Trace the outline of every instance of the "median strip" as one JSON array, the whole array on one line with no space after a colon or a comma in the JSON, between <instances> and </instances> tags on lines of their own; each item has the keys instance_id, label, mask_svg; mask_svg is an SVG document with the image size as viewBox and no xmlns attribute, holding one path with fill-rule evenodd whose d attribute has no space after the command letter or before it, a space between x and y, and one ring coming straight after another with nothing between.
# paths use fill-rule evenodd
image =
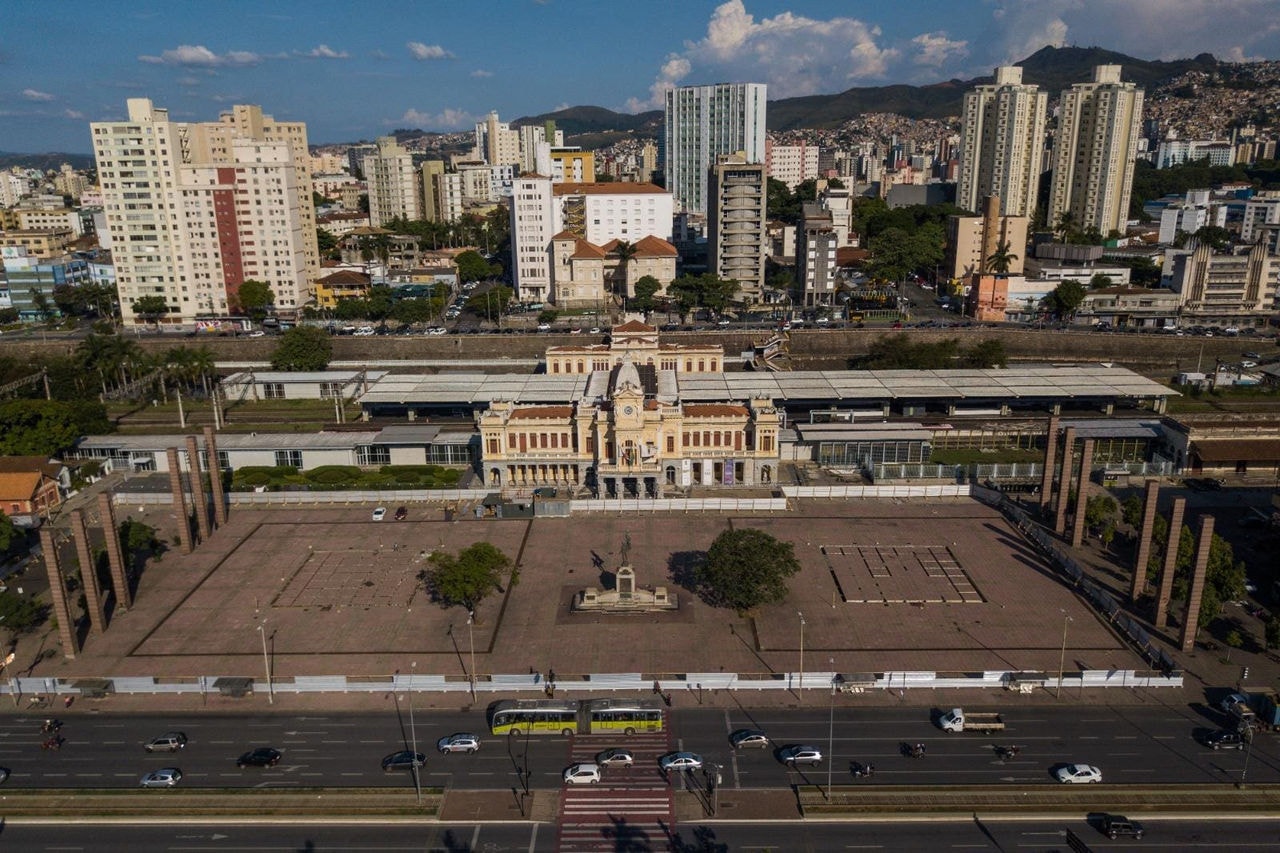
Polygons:
<instances>
[{"instance_id":1,"label":"median strip","mask_svg":"<svg viewBox=\"0 0 1280 853\"><path fill-rule=\"evenodd\" d=\"M79 819L106 817L135 817L140 818L181 815L185 818L252 817L288 816L292 817L377 816L438 817L444 798L443 789L423 788L420 803L412 788L363 788L219 789L109 790L89 788L6 789L0 797L0 811L6 818L74 816Z\"/></svg>"}]
</instances>

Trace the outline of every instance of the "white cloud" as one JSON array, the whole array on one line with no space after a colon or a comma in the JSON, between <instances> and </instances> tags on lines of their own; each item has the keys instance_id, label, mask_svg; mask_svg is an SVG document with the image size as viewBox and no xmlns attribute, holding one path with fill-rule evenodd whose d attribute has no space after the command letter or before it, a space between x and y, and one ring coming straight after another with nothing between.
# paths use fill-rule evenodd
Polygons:
<instances>
[{"instance_id":1,"label":"white cloud","mask_svg":"<svg viewBox=\"0 0 1280 853\"><path fill-rule=\"evenodd\" d=\"M418 60L431 60L450 59L455 58L453 54L439 45L427 45L421 42L409 42L406 46L413 57Z\"/></svg>"},{"instance_id":2,"label":"white cloud","mask_svg":"<svg viewBox=\"0 0 1280 853\"><path fill-rule=\"evenodd\" d=\"M955 57L960 58L968 55L968 42L963 40L950 40L944 30L930 33L922 33L911 40L912 44L917 45L918 51L914 59L917 64L938 67Z\"/></svg>"},{"instance_id":3,"label":"white cloud","mask_svg":"<svg viewBox=\"0 0 1280 853\"><path fill-rule=\"evenodd\" d=\"M476 69L470 73L470 76L474 78L490 78L494 76L493 72L482 69Z\"/></svg>"},{"instance_id":4,"label":"white cloud","mask_svg":"<svg viewBox=\"0 0 1280 853\"><path fill-rule=\"evenodd\" d=\"M379 49L376 49L370 52L370 57L379 60L386 60L391 58L389 54Z\"/></svg>"},{"instance_id":5,"label":"white cloud","mask_svg":"<svg viewBox=\"0 0 1280 853\"><path fill-rule=\"evenodd\" d=\"M163 51L160 56L142 55L138 57L140 61L153 64L205 67L246 66L259 64L264 59L261 55L246 51L229 51L223 54L218 54L202 45L181 45L174 49Z\"/></svg>"},{"instance_id":6,"label":"white cloud","mask_svg":"<svg viewBox=\"0 0 1280 853\"><path fill-rule=\"evenodd\" d=\"M26 88L21 93L22 97L28 100L42 102L52 101L56 99L54 95L30 88Z\"/></svg>"},{"instance_id":7,"label":"white cloud","mask_svg":"<svg viewBox=\"0 0 1280 853\"><path fill-rule=\"evenodd\" d=\"M480 118L463 110L447 108L435 115L414 109L408 109L400 119L384 120L384 125L409 126L416 127L424 130L445 131L454 131L472 128Z\"/></svg>"},{"instance_id":8,"label":"white cloud","mask_svg":"<svg viewBox=\"0 0 1280 853\"><path fill-rule=\"evenodd\" d=\"M841 17L819 20L787 12L758 20L748 13L742 0L726 0L714 10L703 39L685 44L685 50L668 55L650 89L648 100L631 99L627 106L633 110L657 108L663 104L665 91L695 76L706 83L725 79L768 83L770 99L842 90L859 83L878 82L884 78L891 64L901 56L899 49L882 44L881 29L854 18Z\"/></svg>"},{"instance_id":9,"label":"white cloud","mask_svg":"<svg viewBox=\"0 0 1280 853\"><path fill-rule=\"evenodd\" d=\"M66 109L63 114L65 118L76 120L81 120L85 119L85 114L79 111L70 109Z\"/></svg>"},{"instance_id":10,"label":"white cloud","mask_svg":"<svg viewBox=\"0 0 1280 853\"><path fill-rule=\"evenodd\" d=\"M336 59L345 59L350 58L350 54L345 51L336 51L325 44L321 44L309 51L297 53L298 55L311 58Z\"/></svg>"}]
</instances>

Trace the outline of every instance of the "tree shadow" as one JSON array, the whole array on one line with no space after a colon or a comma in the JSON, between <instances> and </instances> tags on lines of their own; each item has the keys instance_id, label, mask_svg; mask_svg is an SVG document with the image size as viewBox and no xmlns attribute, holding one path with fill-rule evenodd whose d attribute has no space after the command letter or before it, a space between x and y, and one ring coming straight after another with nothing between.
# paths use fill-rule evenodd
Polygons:
<instances>
[{"instance_id":1,"label":"tree shadow","mask_svg":"<svg viewBox=\"0 0 1280 853\"><path fill-rule=\"evenodd\" d=\"M729 846L718 841L715 830L711 827L699 825L692 828L690 840L685 840L681 831L669 836L670 849L675 853L729 853Z\"/></svg>"},{"instance_id":2,"label":"tree shadow","mask_svg":"<svg viewBox=\"0 0 1280 853\"><path fill-rule=\"evenodd\" d=\"M707 558L706 551L677 551L670 555L668 561L668 570L671 581L709 605L716 606L720 603L718 599L703 583L701 577L701 569Z\"/></svg>"},{"instance_id":3,"label":"tree shadow","mask_svg":"<svg viewBox=\"0 0 1280 853\"><path fill-rule=\"evenodd\" d=\"M612 841L614 853L647 853L653 849L647 832L628 823L625 817L617 817L609 816L610 826L604 828L600 831L604 838Z\"/></svg>"}]
</instances>

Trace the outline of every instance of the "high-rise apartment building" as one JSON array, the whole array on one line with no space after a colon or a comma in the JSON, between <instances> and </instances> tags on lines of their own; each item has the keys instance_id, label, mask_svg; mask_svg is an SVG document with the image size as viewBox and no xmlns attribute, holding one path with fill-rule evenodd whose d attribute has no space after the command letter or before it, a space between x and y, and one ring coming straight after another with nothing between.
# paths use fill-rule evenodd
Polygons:
<instances>
[{"instance_id":1,"label":"high-rise apartment building","mask_svg":"<svg viewBox=\"0 0 1280 853\"><path fill-rule=\"evenodd\" d=\"M423 218L421 194L419 190L419 177L414 165L412 154L398 143L394 137L379 137L376 144L376 152L365 157L362 166L368 188L370 219L372 227L381 227L392 219L417 220Z\"/></svg>"},{"instance_id":2,"label":"high-rise apartment building","mask_svg":"<svg viewBox=\"0 0 1280 853\"><path fill-rule=\"evenodd\" d=\"M719 156L741 152L748 164L765 163L766 84L733 83L674 88L666 93L666 100L662 155L666 186L672 192L679 212L705 214L708 210L708 177Z\"/></svg>"},{"instance_id":3,"label":"high-rise apartment building","mask_svg":"<svg viewBox=\"0 0 1280 853\"><path fill-rule=\"evenodd\" d=\"M736 298L749 303L761 301L764 289L767 243L766 220L767 182L764 163L753 163L740 153L720 156L710 172L708 192L709 207L707 217L708 239L708 260L710 272L723 279L734 279L740 287Z\"/></svg>"},{"instance_id":4,"label":"high-rise apartment building","mask_svg":"<svg viewBox=\"0 0 1280 853\"><path fill-rule=\"evenodd\" d=\"M1141 132L1141 120L1144 92L1134 84L1121 82L1121 65L1096 66L1092 82L1076 84L1062 94L1057 135L1054 144L1048 222L1055 225L1063 214L1068 214L1080 229L1095 228L1104 236L1114 230L1122 231L1127 220L1135 164Z\"/></svg>"},{"instance_id":5,"label":"high-rise apartment building","mask_svg":"<svg viewBox=\"0 0 1280 853\"><path fill-rule=\"evenodd\" d=\"M511 129L508 123L500 122L497 111L491 111L484 121L475 124L475 145L477 157L491 165L521 164L521 135L519 131Z\"/></svg>"},{"instance_id":6,"label":"high-rise apartment building","mask_svg":"<svg viewBox=\"0 0 1280 853\"><path fill-rule=\"evenodd\" d=\"M128 99L128 120L91 123L91 131L125 323L138 323L132 304L143 296L162 296L170 309L162 321L176 323L238 311L238 287L248 279L263 281L271 288L278 313L293 316L313 297L312 283L320 270L306 128L302 122L278 122L255 106L237 105L216 122L184 123L171 121L167 109L156 108L148 98Z\"/></svg>"},{"instance_id":7,"label":"high-rise apartment building","mask_svg":"<svg viewBox=\"0 0 1280 853\"><path fill-rule=\"evenodd\" d=\"M956 206L978 213L985 197L994 196L1002 200L1001 216L1031 216L1035 211L1043 158L1047 95L1034 85L1023 84L1021 67L1002 66L995 69L995 83L980 85L963 96L962 129Z\"/></svg>"},{"instance_id":8,"label":"high-rise apartment building","mask_svg":"<svg viewBox=\"0 0 1280 853\"><path fill-rule=\"evenodd\" d=\"M802 144L783 146L766 142L766 160L768 177L784 182L792 193L801 182L818 178L819 172L820 147Z\"/></svg>"},{"instance_id":9,"label":"high-rise apartment building","mask_svg":"<svg viewBox=\"0 0 1280 853\"><path fill-rule=\"evenodd\" d=\"M796 229L796 253L797 281L801 287L805 306L831 305L835 298L837 275L836 253L838 244L838 236L834 227L832 212L815 202L807 202L802 205L802 225Z\"/></svg>"}]
</instances>

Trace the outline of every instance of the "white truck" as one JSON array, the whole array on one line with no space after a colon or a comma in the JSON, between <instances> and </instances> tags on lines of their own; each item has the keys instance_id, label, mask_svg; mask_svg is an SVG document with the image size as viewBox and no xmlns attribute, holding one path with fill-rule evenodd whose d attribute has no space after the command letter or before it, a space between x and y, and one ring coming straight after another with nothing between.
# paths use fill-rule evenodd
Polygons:
<instances>
[{"instance_id":1,"label":"white truck","mask_svg":"<svg viewBox=\"0 0 1280 853\"><path fill-rule=\"evenodd\" d=\"M940 729L949 732L962 732L966 731L989 732L1001 731L1006 727L1000 713L966 713L960 708L953 708L952 710L941 715L937 722Z\"/></svg>"}]
</instances>

